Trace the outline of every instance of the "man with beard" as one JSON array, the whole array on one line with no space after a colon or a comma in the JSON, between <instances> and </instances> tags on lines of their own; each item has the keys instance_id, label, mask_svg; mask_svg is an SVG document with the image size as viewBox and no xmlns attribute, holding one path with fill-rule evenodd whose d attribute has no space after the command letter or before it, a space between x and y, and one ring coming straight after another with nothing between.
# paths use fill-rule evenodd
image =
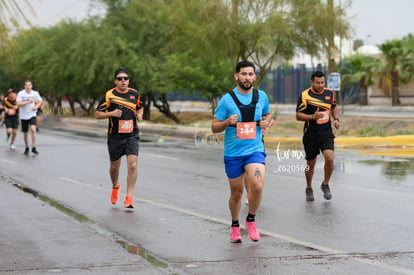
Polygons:
<instances>
[{"instance_id":1,"label":"man with beard","mask_svg":"<svg viewBox=\"0 0 414 275\"><path fill-rule=\"evenodd\" d=\"M296 113L296 119L300 121L304 121L303 140L307 163L307 169L305 169L306 187L305 193L307 201L314 201L312 182L317 156L321 151L325 159L324 170L324 179L320 187L326 200L330 200L332 197L329 185L329 181L333 171L334 163L334 135L332 129L331 116L333 119L333 125L338 130L340 126L336 104L335 95L333 91L325 88L325 77L324 73L320 71L315 71L311 77L311 87L303 91L300 96L297 104Z\"/></svg>"},{"instance_id":2,"label":"man with beard","mask_svg":"<svg viewBox=\"0 0 414 275\"><path fill-rule=\"evenodd\" d=\"M222 97L216 109L213 121L211 126L212 132L217 133L225 131L224 138L224 155L225 171L227 175L230 187L230 191L229 206L232 220L230 242L241 242L242 238L240 233L239 216L240 213L244 182L247 182L249 186L249 207L248 215L246 219L246 226L249 236L252 241L258 241L260 237L255 220L255 216L261 201L265 175L265 159L266 155L262 138L263 131L267 129L271 120L270 108L268 98L265 92L257 89L253 88L253 83L256 79L255 68L254 64L248 61L241 61L236 65L234 77L237 83L237 87Z\"/></svg>"}]
</instances>

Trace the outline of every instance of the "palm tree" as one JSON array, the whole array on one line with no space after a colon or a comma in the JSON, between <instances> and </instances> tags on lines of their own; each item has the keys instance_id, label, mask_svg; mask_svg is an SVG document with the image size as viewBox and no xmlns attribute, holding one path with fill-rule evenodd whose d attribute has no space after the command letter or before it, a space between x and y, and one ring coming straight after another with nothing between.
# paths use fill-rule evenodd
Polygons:
<instances>
[{"instance_id":1,"label":"palm tree","mask_svg":"<svg viewBox=\"0 0 414 275\"><path fill-rule=\"evenodd\" d=\"M402 38L403 43L406 50L407 51L405 57L402 61L401 66L402 75L401 76L403 83L407 83L413 81L414 77L414 35L410 33L405 37Z\"/></svg>"},{"instance_id":2,"label":"palm tree","mask_svg":"<svg viewBox=\"0 0 414 275\"><path fill-rule=\"evenodd\" d=\"M378 61L375 57L367 55L353 55L355 56L346 57L344 60L345 66L341 67L340 69L342 76L342 85L346 86L356 82L359 82L360 91L359 96L359 101L360 105L368 105L368 87L373 84L374 68L376 68Z\"/></svg>"},{"instance_id":3,"label":"palm tree","mask_svg":"<svg viewBox=\"0 0 414 275\"><path fill-rule=\"evenodd\" d=\"M413 60L413 48L410 44L410 39L413 40L411 35L400 40L395 39L387 41L379 46L379 47L383 54L384 62L379 75L380 79L380 83L386 83L388 79L391 83L392 106L397 106L401 104L399 93L399 87L400 83L407 83L412 79L412 75L406 73L408 72L407 67L412 66Z\"/></svg>"}]
</instances>

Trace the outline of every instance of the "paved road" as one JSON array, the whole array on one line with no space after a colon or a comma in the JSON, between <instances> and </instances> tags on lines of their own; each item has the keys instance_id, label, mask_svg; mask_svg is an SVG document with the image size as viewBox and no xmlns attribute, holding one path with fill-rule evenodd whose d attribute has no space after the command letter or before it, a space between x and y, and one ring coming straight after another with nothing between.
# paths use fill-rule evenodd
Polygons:
<instances>
[{"instance_id":1,"label":"paved road","mask_svg":"<svg viewBox=\"0 0 414 275\"><path fill-rule=\"evenodd\" d=\"M108 164L105 140L101 131L84 132L75 134L44 129L39 133L39 157L24 157L21 151L10 152L5 144L0 147L1 194L0 207L1 230L0 235L0 274L41 274L55 272L74 274L117 274L130 273L157 274L414 274L413 203L414 193L412 160L365 156L345 151L337 153L335 170L332 181L333 201L324 201L321 193L315 186L316 202L305 203L302 167L304 160L299 151L269 151L267 177L263 201L257 220L263 238L257 243L250 242L243 231L243 244L230 244L229 239L228 186L223 172L221 144L204 141L195 146L193 141L158 139L150 136L142 138L139 168L140 172L135 199L137 207L134 211L127 211L119 205L113 207L109 202ZM316 182L321 182L322 164L318 163ZM243 205L242 216L246 215L247 208Z\"/></svg>"}]
</instances>

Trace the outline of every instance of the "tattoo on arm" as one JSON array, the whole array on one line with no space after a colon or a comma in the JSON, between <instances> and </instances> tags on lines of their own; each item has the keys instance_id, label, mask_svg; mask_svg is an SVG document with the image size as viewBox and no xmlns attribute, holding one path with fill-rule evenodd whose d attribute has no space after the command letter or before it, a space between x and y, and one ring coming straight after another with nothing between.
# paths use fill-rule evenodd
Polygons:
<instances>
[{"instance_id":1,"label":"tattoo on arm","mask_svg":"<svg viewBox=\"0 0 414 275\"><path fill-rule=\"evenodd\" d=\"M260 178L262 177L261 173L259 168L256 168L254 175L255 177L259 179Z\"/></svg>"}]
</instances>

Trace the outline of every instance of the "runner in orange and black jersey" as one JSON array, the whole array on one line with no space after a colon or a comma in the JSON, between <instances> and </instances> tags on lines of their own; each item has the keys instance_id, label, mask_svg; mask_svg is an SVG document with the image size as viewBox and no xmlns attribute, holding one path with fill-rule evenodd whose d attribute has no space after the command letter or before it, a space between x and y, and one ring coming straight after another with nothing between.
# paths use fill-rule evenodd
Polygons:
<instances>
[{"instance_id":1,"label":"runner in orange and black jersey","mask_svg":"<svg viewBox=\"0 0 414 275\"><path fill-rule=\"evenodd\" d=\"M307 163L305 171L306 184L306 188L305 192L307 201L313 201L314 198L312 186L312 182L317 156L322 152L325 161L324 168L324 179L321 186L325 199L330 200L332 196L329 185L330 178L332 174L334 165L334 137L331 124L331 115L333 119L333 125L338 130L340 126L334 93L330 90L325 88L325 77L324 73L320 71L315 71L311 77L311 87L302 92L298 101L296 111L296 119L300 121L304 121L304 131L302 140L305 152L305 156Z\"/></svg>"},{"instance_id":2,"label":"runner in orange and black jersey","mask_svg":"<svg viewBox=\"0 0 414 275\"><path fill-rule=\"evenodd\" d=\"M4 106L5 111L5 115L6 117L10 117L13 116L18 117L18 108L16 102L16 96L14 92L10 92L8 96L4 98L3 106Z\"/></svg>"},{"instance_id":3,"label":"runner in orange and black jersey","mask_svg":"<svg viewBox=\"0 0 414 275\"><path fill-rule=\"evenodd\" d=\"M8 96L4 98L4 104L3 102L5 113L5 122L6 126L7 140L11 139L10 140L10 148L11 150L15 150L16 148L14 144L15 140L16 140L17 132L19 124L19 116L18 114L19 110L16 102L17 96L16 98L16 94L12 89L8 89Z\"/></svg>"},{"instance_id":4,"label":"runner in orange and black jersey","mask_svg":"<svg viewBox=\"0 0 414 275\"><path fill-rule=\"evenodd\" d=\"M305 121L304 126L303 132L305 136L316 135L328 135L333 136L330 117L332 108L336 108L336 101L334 92L330 89L324 88L319 92L311 87L303 91L298 101L296 111L306 114L312 115L316 112L324 112L325 114L323 118L315 120L315 119Z\"/></svg>"},{"instance_id":5,"label":"runner in orange and black jersey","mask_svg":"<svg viewBox=\"0 0 414 275\"><path fill-rule=\"evenodd\" d=\"M110 167L109 171L112 184L112 189L110 198L111 204L116 204L119 199L119 192L121 185L118 179L122 156L126 155L128 172L127 175L127 186L124 204L125 208L134 208L132 195L136 184L139 148L139 132L137 122L142 120L143 112L138 91L129 87L130 78L128 71L124 68L119 68L115 70L114 78L115 88L108 90L98 104L95 114L96 119L108 119L108 132L107 143L110 160Z\"/></svg>"},{"instance_id":6,"label":"runner in orange and black jersey","mask_svg":"<svg viewBox=\"0 0 414 275\"><path fill-rule=\"evenodd\" d=\"M139 133L136 118L136 114L137 110L141 108L140 96L137 90L131 88L127 88L126 91L121 91L116 88L107 91L104 97L100 101L96 110L104 112L106 111L110 112L118 109L122 110L122 116L119 118L109 117L108 128L108 136L119 136L138 135Z\"/></svg>"}]
</instances>

